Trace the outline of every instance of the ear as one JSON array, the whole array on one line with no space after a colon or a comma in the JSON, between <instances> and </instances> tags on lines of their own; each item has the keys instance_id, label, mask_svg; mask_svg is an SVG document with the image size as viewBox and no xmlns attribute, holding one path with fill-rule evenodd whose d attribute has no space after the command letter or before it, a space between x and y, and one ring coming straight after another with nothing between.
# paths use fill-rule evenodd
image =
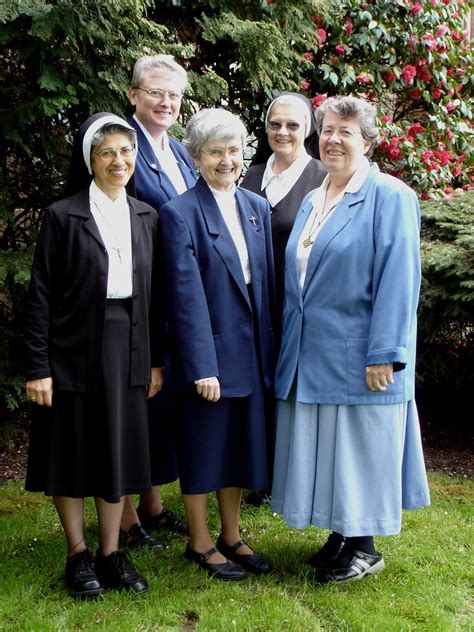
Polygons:
<instances>
[{"instance_id":1,"label":"ear","mask_svg":"<svg viewBox=\"0 0 474 632\"><path fill-rule=\"evenodd\" d=\"M192 160L197 169L198 167L199 169L201 161L197 156L196 158L192 157Z\"/></svg>"},{"instance_id":2,"label":"ear","mask_svg":"<svg viewBox=\"0 0 474 632\"><path fill-rule=\"evenodd\" d=\"M129 100L132 106L134 106L136 105L135 101L136 89L131 87L130 89L129 87L128 96Z\"/></svg>"}]
</instances>

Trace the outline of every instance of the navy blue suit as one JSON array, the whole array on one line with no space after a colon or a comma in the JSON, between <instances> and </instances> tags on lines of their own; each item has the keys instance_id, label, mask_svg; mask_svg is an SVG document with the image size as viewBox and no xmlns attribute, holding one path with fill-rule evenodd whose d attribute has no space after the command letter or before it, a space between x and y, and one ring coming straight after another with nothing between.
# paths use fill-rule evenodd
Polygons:
<instances>
[{"instance_id":1,"label":"navy blue suit","mask_svg":"<svg viewBox=\"0 0 474 632\"><path fill-rule=\"evenodd\" d=\"M264 394L273 388L274 350L272 321L274 296L274 281L270 218L268 202L259 196L243 189L236 189L236 199L248 251L251 275L251 290L246 285L237 250L213 195L203 179L199 179L196 186L162 207L160 214L163 237L172 355L172 373L178 389L184 394L181 400L181 436L178 451L182 489L186 493L202 493L229 486L263 489L267 481L266 464ZM215 404L196 396L194 380L217 375L221 388L221 400Z\"/></svg>"}]
</instances>

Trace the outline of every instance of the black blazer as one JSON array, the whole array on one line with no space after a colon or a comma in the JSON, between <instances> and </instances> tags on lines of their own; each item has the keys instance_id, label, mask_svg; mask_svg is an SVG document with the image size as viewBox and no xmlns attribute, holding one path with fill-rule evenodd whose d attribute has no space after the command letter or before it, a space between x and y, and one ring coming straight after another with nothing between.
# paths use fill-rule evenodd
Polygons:
<instances>
[{"instance_id":1,"label":"black blazer","mask_svg":"<svg viewBox=\"0 0 474 632\"><path fill-rule=\"evenodd\" d=\"M26 315L25 339L27 356L26 376L29 380L52 376L55 388L74 391L93 391L98 390L107 287L108 255L90 210L89 188L69 198L58 201L46 209L36 248L31 277ZM130 208L133 274L130 386L150 384L150 366L162 366L161 329L163 309L159 295L163 291L157 278L159 274L158 249L159 240L157 215L152 207L131 197L126 197Z\"/></svg>"}]
</instances>

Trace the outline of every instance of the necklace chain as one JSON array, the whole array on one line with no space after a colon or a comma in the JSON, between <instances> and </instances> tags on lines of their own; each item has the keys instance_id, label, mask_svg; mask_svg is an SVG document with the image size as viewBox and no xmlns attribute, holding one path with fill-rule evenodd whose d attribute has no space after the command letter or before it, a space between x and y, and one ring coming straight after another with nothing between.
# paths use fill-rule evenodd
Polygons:
<instances>
[{"instance_id":1,"label":"necklace chain","mask_svg":"<svg viewBox=\"0 0 474 632\"><path fill-rule=\"evenodd\" d=\"M323 221L330 213L334 209L334 204L330 205L326 212L325 210L326 206L327 194L329 186L327 187L325 193L324 200L321 212L318 211L314 213L313 219L307 236L302 242L304 247L307 248L311 246L314 242L312 238L313 236L318 230L320 226ZM317 218L319 218L317 224L315 224Z\"/></svg>"}]
</instances>

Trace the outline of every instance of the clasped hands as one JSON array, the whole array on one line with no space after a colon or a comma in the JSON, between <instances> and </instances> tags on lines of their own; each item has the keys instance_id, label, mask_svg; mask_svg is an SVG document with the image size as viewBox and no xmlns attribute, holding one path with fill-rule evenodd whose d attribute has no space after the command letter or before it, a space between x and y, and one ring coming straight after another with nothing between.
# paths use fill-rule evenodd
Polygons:
<instances>
[{"instance_id":1,"label":"clasped hands","mask_svg":"<svg viewBox=\"0 0 474 632\"><path fill-rule=\"evenodd\" d=\"M394 383L393 372L393 364L381 364L379 365L370 365L366 367L366 383L370 391L386 391L388 385Z\"/></svg>"},{"instance_id":2,"label":"clasped hands","mask_svg":"<svg viewBox=\"0 0 474 632\"><path fill-rule=\"evenodd\" d=\"M201 379L195 381L196 388L197 394L201 396L205 399L210 402L217 402L220 398L220 385L217 377L209 377Z\"/></svg>"}]
</instances>

